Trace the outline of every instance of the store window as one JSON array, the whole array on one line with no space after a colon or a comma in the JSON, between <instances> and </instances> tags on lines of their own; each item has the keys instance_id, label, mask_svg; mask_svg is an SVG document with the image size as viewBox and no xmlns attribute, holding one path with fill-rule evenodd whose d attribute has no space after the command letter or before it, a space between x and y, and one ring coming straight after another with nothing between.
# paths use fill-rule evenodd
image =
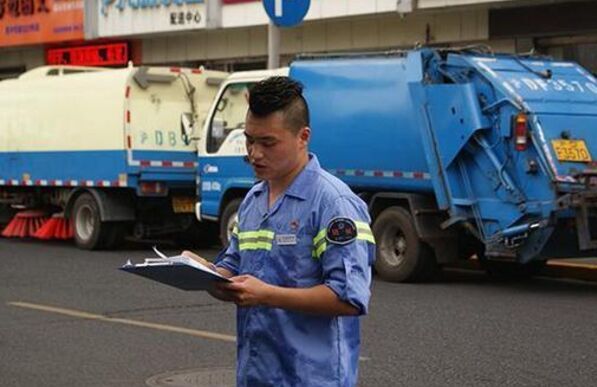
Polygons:
<instances>
[{"instance_id":1,"label":"store window","mask_svg":"<svg viewBox=\"0 0 597 387\"><path fill-rule=\"evenodd\" d=\"M581 44L573 46L568 46L563 48L563 59L573 61L578 63L588 70L592 72L593 74L597 74L597 43L593 43L591 44Z\"/></svg>"},{"instance_id":2,"label":"store window","mask_svg":"<svg viewBox=\"0 0 597 387\"><path fill-rule=\"evenodd\" d=\"M597 72L597 42L595 43L571 44L558 45L554 44L548 46L538 47L539 52L559 60L576 62L595 75Z\"/></svg>"}]
</instances>

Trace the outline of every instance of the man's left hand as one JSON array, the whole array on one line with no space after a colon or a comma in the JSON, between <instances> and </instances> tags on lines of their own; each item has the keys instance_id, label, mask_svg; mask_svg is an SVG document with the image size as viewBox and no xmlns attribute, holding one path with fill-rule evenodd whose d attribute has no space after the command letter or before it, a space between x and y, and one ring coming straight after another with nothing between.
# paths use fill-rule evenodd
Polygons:
<instances>
[{"instance_id":1,"label":"man's left hand","mask_svg":"<svg viewBox=\"0 0 597 387\"><path fill-rule=\"evenodd\" d=\"M222 284L219 287L227 293L232 296L233 301L239 306L246 307L262 305L265 305L268 298L272 290L272 286L251 275L241 275L235 277L229 278L234 282L230 283Z\"/></svg>"}]
</instances>

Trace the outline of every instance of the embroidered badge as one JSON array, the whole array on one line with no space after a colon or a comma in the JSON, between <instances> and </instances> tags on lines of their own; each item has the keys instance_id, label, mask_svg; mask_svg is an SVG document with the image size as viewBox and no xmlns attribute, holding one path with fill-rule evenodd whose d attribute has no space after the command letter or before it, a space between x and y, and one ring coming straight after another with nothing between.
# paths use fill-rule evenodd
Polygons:
<instances>
[{"instance_id":1,"label":"embroidered badge","mask_svg":"<svg viewBox=\"0 0 597 387\"><path fill-rule=\"evenodd\" d=\"M299 223L298 219L295 219L291 221L289 225L292 232L297 232L300 224Z\"/></svg>"},{"instance_id":2,"label":"embroidered badge","mask_svg":"<svg viewBox=\"0 0 597 387\"><path fill-rule=\"evenodd\" d=\"M357 236L357 230L356 225L354 221L348 218L338 217L331 220L328 225L326 234L326 238L330 243L342 245L347 244L355 240Z\"/></svg>"},{"instance_id":3,"label":"embroidered badge","mask_svg":"<svg viewBox=\"0 0 597 387\"><path fill-rule=\"evenodd\" d=\"M297 236L293 234L282 234L280 235L276 235L275 240L276 238L276 244L280 246L291 245L296 245L297 243Z\"/></svg>"}]
</instances>

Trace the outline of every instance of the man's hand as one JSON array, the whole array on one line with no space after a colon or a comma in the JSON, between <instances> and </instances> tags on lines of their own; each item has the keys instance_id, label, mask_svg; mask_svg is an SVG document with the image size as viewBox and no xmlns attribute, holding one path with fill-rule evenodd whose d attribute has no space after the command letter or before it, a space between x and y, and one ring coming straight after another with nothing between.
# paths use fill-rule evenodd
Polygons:
<instances>
[{"instance_id":1,"label":"man's hand","mask_svg":"<svg viewBox=\"0 0 597 387\"><path fill-rule=\"evenodd\" d=\"M253 306L266 305L273 288L272 286L250 275L240 275L242 276L231 277L232 283L226 283L218 284L218 288L225 292L226 294L231 296L233 301L239 306L246 307Z\"/></svg>"},{"instance_id":2,"label":"man's hand","mask_svg":"<svg viewBox=\"0 0 597 387\"><path fill-rule=\"evenodd\" d=\"M228 278L232 276L232 273L225 269L217 267L212 263L190 251L182 251L181 255L194 260L202 264L224 276ZM224 289L217 286L207 292L212 296L220 300L229 302L234 301L233 294Z\"/></svg>"},{"instance_id":3,"label":"man's hand","mask_svg":"<svg viewBox=\"0 0 597 387\"><path fill-rule=\"evenodd\" d=\"M217 270L216 266L212 263L194 253L190 251L182 251L181 255L194 260L202 264L215 271Z\"/></svg>"}]
</instances>

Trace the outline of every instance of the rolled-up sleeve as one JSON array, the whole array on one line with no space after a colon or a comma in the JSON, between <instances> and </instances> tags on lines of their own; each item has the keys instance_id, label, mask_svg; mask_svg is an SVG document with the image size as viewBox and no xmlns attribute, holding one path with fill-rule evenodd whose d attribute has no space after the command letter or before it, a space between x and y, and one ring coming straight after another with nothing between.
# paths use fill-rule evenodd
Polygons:
<instances>
[{"instance_id":1,"label":"rolled-up sleeve","mask_svg":"<svg viewBox=\"0 0 597 387\"><path fill-rule=\"evenodd\" d=\"M239 271L239 267L240 257L238 247L238 235L233 235L231 239L228 247L220 253L218 259L215 263L217 267L223 268L229 271L234 275L238 275Z\"/></svg>"},{"instance_id":2,"label":"rolled-up sleeve","mask_svg":"<svg viewBox=\"0 0 597 387\"><path fill-rule=\"evenodd\" d=\"M322 268L324 284L337 294L340 299L356 307L360 314L367 314L371 293L370 289L371 283L371 267L375 258L375 242L369 226L370 219L364 204L357 198L340 197L328 205L320 220L320 236L325 233L333 220L344 218L354 222L357 230L355 238L347 242L336 242L326 237L323 243L322 253L320 257Z\"/></svg>"}]
</instances>

